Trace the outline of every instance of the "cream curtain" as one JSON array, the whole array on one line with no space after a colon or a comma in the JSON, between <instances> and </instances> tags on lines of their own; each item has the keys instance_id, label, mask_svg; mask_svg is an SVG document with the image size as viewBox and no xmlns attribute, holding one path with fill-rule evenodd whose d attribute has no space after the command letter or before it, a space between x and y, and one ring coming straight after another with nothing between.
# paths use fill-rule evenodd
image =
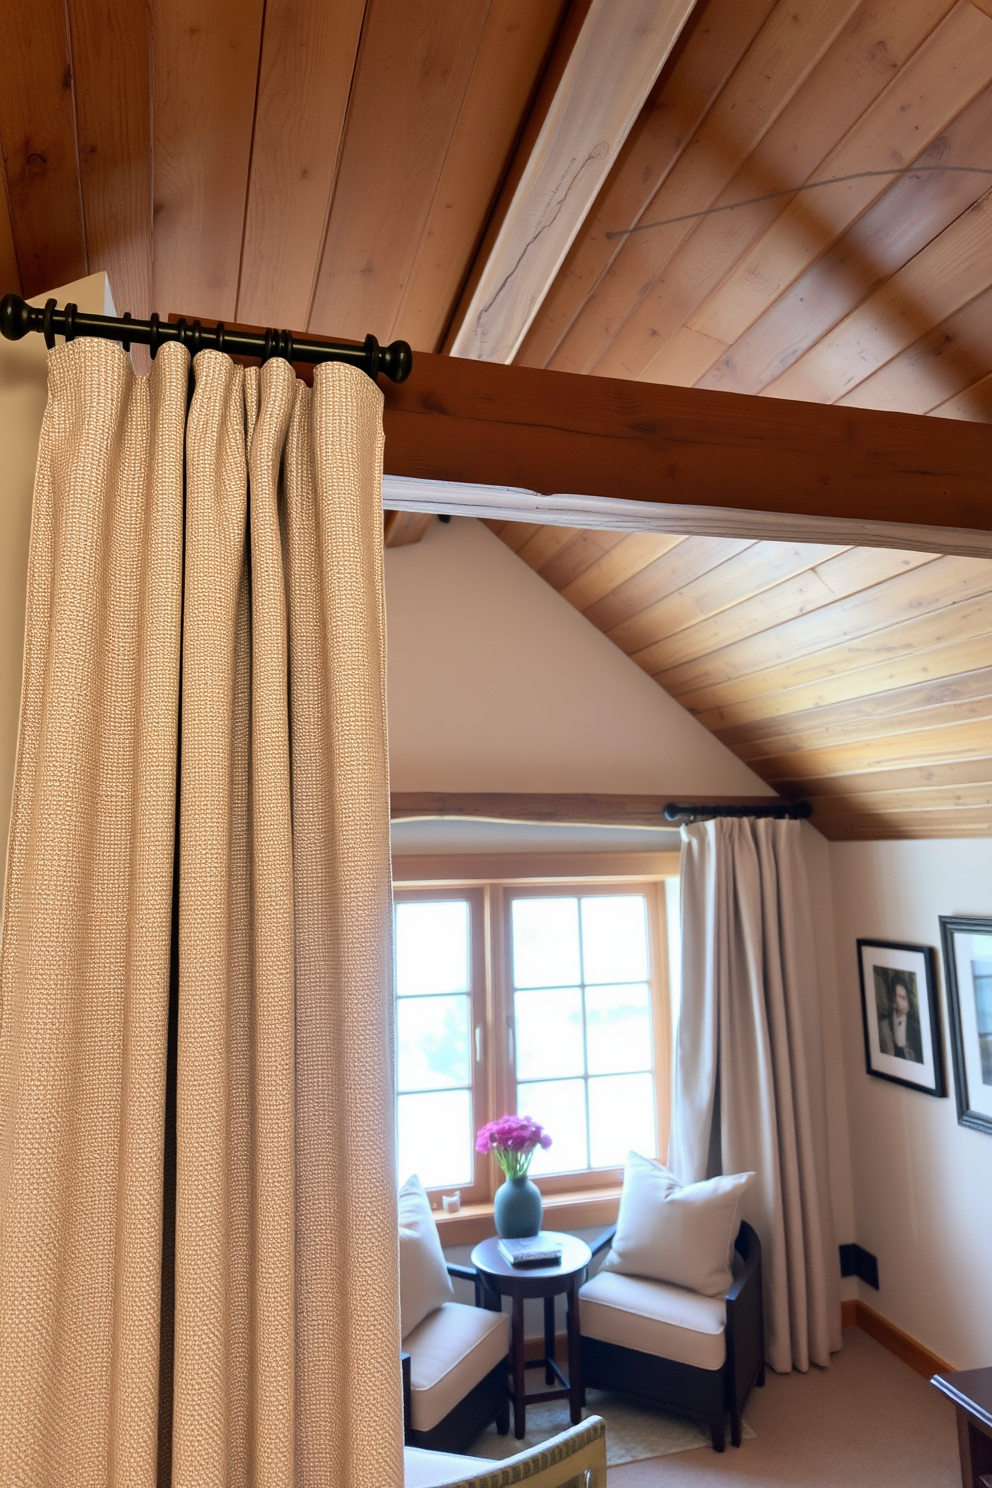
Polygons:
<instances>
[{"instance_id":1,"label":"cream curtain","mask_svg":"<svg viewBox=\"0 0 992 1488\"><path fill-rule=\"evenodd\" d=\"M381 393L361 372L322 366L311 393L280 360L246 373L214 351L200 354L186 418L187 353L163 347L148 378L136 378L118 348L82 339L53 353L32 528L24 698L6 891L0 1021L0 1481L30 1484L223 1485L400 1484L402 1468L390 1014L390 904L381 555ZM163 1168L177 766L179 775L174 1277L167 1202L163 1272Z\"/></svg>"},{"instance_id":2,"label":"cream curtain","mask_svg":"<svg viewBox=\"0 0 992 1488\"><path fill-rule=\"evenodd\" d=\"M758 1179L745 1201L744 1214L761 1237L767 1362L778 1372L826 1364L841 1345L838 1266L830 1203L820 1005L809 898L798 821L725 818L682 828L682 992L677 1040L669 1164L684 1183L719 1174L754 1170Z\"/></svg>"}]
</instances>

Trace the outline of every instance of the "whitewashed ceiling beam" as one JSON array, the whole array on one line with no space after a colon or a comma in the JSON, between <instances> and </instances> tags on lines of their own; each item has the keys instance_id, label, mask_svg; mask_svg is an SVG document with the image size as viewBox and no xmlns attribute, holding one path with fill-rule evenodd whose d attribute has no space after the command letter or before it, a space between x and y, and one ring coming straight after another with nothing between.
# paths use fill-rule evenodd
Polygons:
<instances>
[{"instance_id":1,"label":"whitewashed ceiling beam","mask_svg":"<svg viewBox=\"0 0 992 1488\"><path fill-rule=\"evenodd\" d=\"M593 0L564 70L562 77L450 348L453 356L510 363L524 338L691 11L696 0Z\"/></svg>"}]
</instances>

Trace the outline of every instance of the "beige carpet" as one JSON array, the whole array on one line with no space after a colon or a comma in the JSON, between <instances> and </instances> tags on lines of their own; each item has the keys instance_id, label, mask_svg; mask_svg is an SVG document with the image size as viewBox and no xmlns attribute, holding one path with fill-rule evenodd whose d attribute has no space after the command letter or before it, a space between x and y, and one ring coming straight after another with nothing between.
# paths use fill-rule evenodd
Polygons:
<instances>
[{"instance_id":1,"label":"beige carpet","mask_svg":"<svg viewBox=\"0 0 992 1488\"><path fill-rule=\"evenodd\" d=\"M607 1392L589 1389L585 1415L602 1415L607 1427L607 1462L612 1466L665 1456L705 1447L712 1451L710 1432L691 1420L653 1410ZM542 1442L566 1428L569 1423L567 1400L528 1407L526 1414L526 1436L520 1441L511 1432L506 1436L499 1436L493 1426L480 1435L468 1450L469 1455L501 1459ZM746 1440L754 1434L745 1420L743 1433ZM728 1422L727 1450L730 1450Z\"/></svg>"},{"instance_id":2,"label":"beige carpet","mask_svg":"<svg viewBox=\"0 0 992 1488\"><path fill-rule=\"evenodd\" d=\"M726 1488L730 1479L747 1488L901 1488L961 1488L953 1406L923 1379L858 1329L845 1329L844 1347L828 1369L779 1377L769 1372L766 1388L751 1393L746 1414L755 1430L755 1438L721 1455L702 1451L633 1462L610 1469L608 1488Z\"/></svg>"}]
</instances>

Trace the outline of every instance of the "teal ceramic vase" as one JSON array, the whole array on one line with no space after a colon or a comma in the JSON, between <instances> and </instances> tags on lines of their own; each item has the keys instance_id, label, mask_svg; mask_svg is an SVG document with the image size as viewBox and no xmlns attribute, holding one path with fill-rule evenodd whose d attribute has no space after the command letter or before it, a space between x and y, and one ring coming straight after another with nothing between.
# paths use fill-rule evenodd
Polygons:
<instances>
[{"instance_id":1,"label":"teal ceramic vase","mask_svg":"<svg viewBox=\"0 0 992 1488\"><path fill-rule=\"evenodd\" d=\"M540 1232L543 1212L543 1205L540 1190L526 1175L506 1179L496 1192L494 1200L494 1221L497 1234L501 1239L534 1237Z\"/></svg>"}]
</instances>

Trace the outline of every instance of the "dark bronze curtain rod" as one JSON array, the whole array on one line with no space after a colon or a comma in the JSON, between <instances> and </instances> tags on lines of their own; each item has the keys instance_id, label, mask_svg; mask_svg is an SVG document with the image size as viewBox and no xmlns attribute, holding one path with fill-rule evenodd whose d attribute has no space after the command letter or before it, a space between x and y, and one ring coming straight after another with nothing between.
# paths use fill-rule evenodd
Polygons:
<instances>
[{"instance_id":1,"label":"dark bronze curtain rod","mask_svg":"<svg viewBox=\"0 0 992 1488\"><path fill-rule=\"evenodd\" d=\"M774 802L767 805L728 805L714 806L668 803L664 811L665 820L689 823L717 817L729 817L736 818L755 817L779 819L808 819L813 815L811 803L804 801L793 803Z\"/></svg>"},{"instance_id":2,"label":"dark bronze curtain rod","mask_svg":"<svg viewBox=\"0 0 992 1488\"><path fill-rule=\"evenodd\" d=\"M204 349L213 349L233 355L261 358L262 363L275 355L291 362L313 364L334 361L353 365L375 379L380 372L397 384L406 380L412 368L413 355L408 342L398 340L384 347L370 334L362 345L319 341L284 330L248 331L227 329L223 323L205 327L197 320L162 321L156 313L147 321L133 320L129 312L121 318L82 312L71 302L60 310L53 298L43 308L31 307L20 295L8 294L0 302L0 332L8 340L18 340L31 331L42 333L50 350L54 348L56 334L70 341L77 335L88 335L119 342L127 352L133 343L149 345L153 359L161 345L174 340L187 347L192 355Z\"/></svg>"}]
</instances>

